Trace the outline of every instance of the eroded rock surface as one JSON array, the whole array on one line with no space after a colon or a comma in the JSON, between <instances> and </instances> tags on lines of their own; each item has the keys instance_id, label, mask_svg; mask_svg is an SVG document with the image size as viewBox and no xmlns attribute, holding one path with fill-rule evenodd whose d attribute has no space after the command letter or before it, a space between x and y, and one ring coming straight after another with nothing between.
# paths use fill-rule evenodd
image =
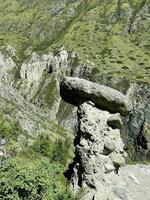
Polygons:
<instances>
[{"instance_id":1,"label":"eroded rock surface","mask_svg":"<svg viewBox=\"0 0 150 200\"><path fill-rule=\"evenodd\" d=\"M83 199L87 199L90 200L94 199L109 200L112 195L113 191L111 191L112 187L117 183L118 175L117 175L119 167L125 164L125 158L127 155L123 149L124 145L120 136L120 130L112 128L107 124L108 119L113 115L106 111L99 110L92 102L86 102L79 106L78 111L78 134L75 140L76 150L75 154L74 163L70 165L70 169L68 170L66 174L69 178L72 186L75 191L81 187L86 188L86 193Z\"/></svg>"},{"instance_id":2,"label":"eroded rock surface","mask_svg":"<svg viewBox=\"0 0 150 200\"><path fill-rule=\"evenodd\" d=\"M61 70L61 74L65 73L67 69L68 65L68 54L64 47L62 47L58 52L58 54L54 56L54 54L50 52L46 54L40 55L39 56L36 52L32 53L30 59L25 60L21 66L20 73L21 84L20 91L30 99L31 98L36 94L39 89L41 83L47 85L52 81L52 78L57 80L58 84L56 86L58 89L60 76L59 74ZM44 76L48 73L47 77ZM45 78L46 80L44 81L43 79Z\"/></svg>"},{"instance_id":3,"label":"eroded rock surface","mask_svg":"<svg viewBox=\"0 0 150 200\"><path fill-rule=\"evenodd\" d=\"M109 87L94 83L93 82L82 79L75 77L67 77L62 81L60 89L62 97L68 102L69 102L75 105L88 101L91 101L95 103L97 107L102 108L110 112L115 112L115 113L119 112L122 115L127 115L132 109L132 104L128 98L128 97L124 95L118 91Z\"/></svg>"},{"instance_id":4,"label":"eroded rock surface","mask_svg":"<svg viewBox=\"0 0 150 200\"><path fill-rule=\"evenodd\" d=\"M2 82L6 82L10 80L11 76L10 75L10 71L14 69L16 65L12 59L8 54L3 54L1 51L0 53L0 83Z\"/></svg>"}]
</instances>

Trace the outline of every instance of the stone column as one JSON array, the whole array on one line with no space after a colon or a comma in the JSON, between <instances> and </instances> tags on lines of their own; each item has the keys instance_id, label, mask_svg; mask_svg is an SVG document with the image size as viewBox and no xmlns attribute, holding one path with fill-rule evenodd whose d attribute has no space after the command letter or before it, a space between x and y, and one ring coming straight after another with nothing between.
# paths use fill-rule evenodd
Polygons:
<instances>
[{"instance_id":1,"label":"stone column","mask_svg":"<svg viewBox=\"0 0 150 200\"><path fill-rule=\"evenodd\" d=\"M120 114L111 114L107 111L104 111L97 108L95 106L92 102L85 102L78 107L78 133L75 139L75 143L76 147L74 163L70 165L70 173L72 170L72 175L69 180L72 186L75 191L80 187L85 189L85 194L83 199L90 200L94 199L99 200L106 200L111 199L108 197L112 197L112 189L118 181L117 180L118 176L117 174L119 167L125 164L125 158L127 155L123 149L124 145L120 136L120 132L119 128L121 125L121 119Z\"/></svg>"},{"instance_id":2,"label":"stone column","mask_svg":"<svg viewBox=\"0 0 150 200\"><path fill-rule=\"evenodd\" d=\"M114 194L114 187L119 184L119 179L118 172L119 168L125 164L125 158L127 155L124 151L124 145L122 140L120 136L120 128L122 124L120 113L123 116L127 116L133 108L132 103L128 97L116 90L106 86L101 85L82 79L75 77L65 77L60 86L60 92L63 99L72 104L78 107L78 129L77 136L75 139L75 148L76 146L74 162L70 165L66 175L70 182L74 191L76 191L80 188L85 188L85 195L83 195L83 199L88 200L119 200Z\"/></svg>"}]
</instances>

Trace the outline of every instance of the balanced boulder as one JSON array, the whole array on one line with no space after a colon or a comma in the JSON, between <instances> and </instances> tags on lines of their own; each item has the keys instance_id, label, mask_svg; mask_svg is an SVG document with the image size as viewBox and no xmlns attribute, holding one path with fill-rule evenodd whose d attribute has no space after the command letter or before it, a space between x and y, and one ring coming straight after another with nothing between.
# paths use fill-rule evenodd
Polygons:
<instances>
[{"instance_id":1,"label":"balanced boulder","mask_svg":"<svg viewBox=\"0 0 150 200\"><path fill-rule=\"evenodd\" d=\"M87 101L91 101L95 103L96 107L106 110L112 113L116 113L118 112L122 115L124 116L128 114L132 109L132 104L128 97L116 90L106 86L102 85L89 81L75 77L65 77L65 78L61 83L60 88L60 92L63 99L68 102L72 104L77 106Z\"/></svg>"}]
</instances>

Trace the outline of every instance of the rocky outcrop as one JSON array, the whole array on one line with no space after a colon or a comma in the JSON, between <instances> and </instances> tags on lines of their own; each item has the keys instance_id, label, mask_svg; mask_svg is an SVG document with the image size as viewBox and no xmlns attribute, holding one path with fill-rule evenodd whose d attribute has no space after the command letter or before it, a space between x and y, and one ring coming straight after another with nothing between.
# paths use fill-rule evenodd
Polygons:
<instances>
[{"instance_id":1,"label":"rocky outcrop","mask_svg":"<svg viewBox=\"0 0 150 200\"><path fill-rule=\"evenodd\" d=\"M110 108L106 107L102 110L100 105L101 101L99 101L99 107L95 103L95 99L90 92L91 87L97 85L79 78L65 78L65 80L61 86L61 93L63 98L69 102L77 106L78 112L78 129L74 144L76 148L74 162L70 164L68 169L65 174L69 181L74 191L78 191L78 189L82 188L84 189L83 200L141 200L139 199L147 200L150 195L149 190L149 181L150 171L149 166L139 165L125 165L125 159L127 155L124 150L125 147L121 138L120 131L124 125L117 109L110 113ZM150 145L149 144L150 138L149 133L150 129L149 122L149 86L139 87L139 86L135 89L131 88L127 95L126 99L132 99L133 105L133 109L129 117L125 118L128 121L130 137L127 135L125 136L133 139L138 148L143 148L148 154ZM112 90L110 88L106 87L107 92ZM110 105L112 99L110 97ZM68 101L67 98L67 93L68 95Z\"/></svg>"},{"instance_id":2,"label":"rocky outcrop","mask_svg":"<svg viewBox=\"0 0 150 200\"><path fill-rule=\"evenodd\" d=\"M0 52L0 84L3 82L8 82L11 78L10 72L14 69L16 65L13 60L7 53L3 54L4 53Z\"/></svg>"},{"instance_id":3,"label":"rocky outcrop","mask_svg":"<svg viewBox=\"0 0 150 200\"><path fill-rule=\"evenodd\" d=\"M120 114L118 113L116 114L112 114L107 121L108 126L112 127L114 129L118 129L116 128L121 129L122 125L123 125Z\"/></svg>"},{"instance_id":4,"label":"rocky outcrop","mask_svg":"<svg viewBox=\"0 0 150 200\"><path fill-rule=\"evenodd\" d=\"M69 180L74 191L78 191L79 188L84 188L85 192L82 199L93 200L116 200L116 196L113 189L118 183L119 179L118 172L120 167L125 165L125 159L127 155L124 150L124 144L120 136L120 129L122 125L121 115L117 112L119 112L123 115L128 113L132 108L131 104L129 99L121 93L115 90L108 87L99 85L83 79L67 77L61 84L61 94L64 99L73 104L78 106L78 127L77 136L74 142L76 148L74 161L69 167L65 174L68 179ZM113 112L113 114L109 112Z\"/></svg>"},{"instance_id":5,"label":"rocky outcrop","mask_svg":"<svg viewBox=\"0 0 150 200\"><path fill-rule=\"evenodd\" d=\"M26 93L30 91L32 88L32 92L34 92L36 88L39 84L45 70L48 70L48 68L53 57L51 54L40 56L38 54L34 53L32 53L31 58L29 60L23 61L25 62L21 65L20 76L22 83L22 90L26 91Z\"/></svg>"},{"instance_id":6,"label":"rocky outcrop","mask_svg":"<svg viewBox=\"0 0 150 200\"><path fill-rule=\"evenodd\" d=\"M118 175L117 175L119 167L125 164L125 157L127 156L123 149L124 145L121 138L119 129L114 129L107 125L107 121L113 116L107 111L103 111L96 108L92 102L86 102L79 106L78 111L78 135L75 141L76 149L73 167L70 164L70 168L67 172L66 175L72 174L69 178L72 186L75 191L81 187L86 189L86 193L83 199L93 200L91 199L103 200L110 199L111 193L112 193L111 189L117 182Z\"/></svg>"},{"instance_id":7,"label":"rocky outcrop","mask_svg":"<svg viewBox=\"0 0 150 200\"><path fill-rule=\"evenodd\" d=\"M62 72L65 74L66 71L68 66L68 62L67 57L68 59L68 54L66 50L62 47L58 52L59 53L55 56L50 52L46 54L40 55L34 52L31 55L27 60L25 60L21 66L20 73L20 90L22 94L26 96L30 99L38 92L40 85L44 85L45 83L45 88L52 81L52 77L54 79L58 79L58 86L59 84L59 73ZM56 84L56 88L58 87Z\"/></svg>"},{"instance_id":8,"label":"rocky outcrop","mask_svg":"<svg viewBox=\"0 0 150 200\"><path fill-rule=\"evenodd\" d=\"M133 104L133 109L129 117L129 118L125 123L127 127L126 128L126 138L130 138L134 141L135 150L132 154L133 157L139 160L149 159L150 147L150 100L150 89L149 85L143 84L139 85L133 85L130 89L128 94L132 100ZM132 141L129 139L128 140L127 145L130 146L131 146L130 142ZM135 155L139 153L140 157Z\"/></svg>"},{"instance_id":9,"label":"rocky outcrop","mask_svg":"<svg viewBox=\"0 0 150 200\"><path fill-rule=\"evenodd\" d=\"M95 103L97 107L104 109L110 112L116 113L118 112L122 115L127 115L132 109L132 104L128 98L117 90L101 85L82 79L69 77L67 77L62 81L61 85L60 90L62 96L66 101L71 103L75 105L79 105L79 104L87 101L91 101Z\"/></svg>"},{"instance_id":10,"label":"rocky outcrop","mask_svg":"<svg viewBox=\"0 0 150 200\"><path fill-rule=\"evenodd\" d=\"M90 80L91 78L92 71L94 68L94 64L91 64L87 62L88 63L83 63L79 64L76 68L72 70L73 72L72 71L72 76L75 77L83 78L87 80ZM74 60L75 63L75 59L77 59L77 58L73 59L71 60Z\"/></svg>"},{"instance_id":11,"label":"rocky outcrop","mask_svg":"<svg viewBox=\"0 0 150 200\"><path fill-rule=\"evenodd\" d=\"M64 126L68 128L67 130L71 131L73 130L71 122L75 128L76 121L72 118L72 114L70 110L64 114L65 110L67 106L61 99L59 91L60 81L65 75L67 72L70 73L70 68L67 50L63 47L59 49L57 53L54 54L50 52L42 54L39 54L31 51L27 56L27 59L18 65L18 60L15 49L9 46L2 52L0 52L0 107L3 115L5 115L5 110L9 109L6 107L12 107L12 111L5 116L4 117L11 119L16 122L17 121L23 130L27 132L29 135L40 134L44 134L47 129L51 132L52 128L51 125L53 126L50 121L54 121L54 123L58 123L57 112L59 116L61 111L63 117L60 119L59 123ZM70 130L68 124L71 125ZM65 119L68 118L68 121Z\"/></svg>"}]
</instances>

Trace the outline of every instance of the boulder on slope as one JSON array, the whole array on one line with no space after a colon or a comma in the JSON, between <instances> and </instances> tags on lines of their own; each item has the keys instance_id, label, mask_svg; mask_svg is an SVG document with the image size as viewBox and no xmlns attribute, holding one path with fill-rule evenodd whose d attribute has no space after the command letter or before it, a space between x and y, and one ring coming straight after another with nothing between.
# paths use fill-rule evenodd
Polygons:
<instances>
[{"instance_id":1,"label":"boulder on slope","mask_svg":"<svg viewBox=\"0 0 150 200\"><path fill-rule=\"evenodd\" d=\"M63 99L68 102L72 104L77 106L82 103L87 101L91 101L95 103L96 107L107 110L108 111L112 113L116 113L118 112L122 115L124 116L128 114L132 109L132 104L128 97L123 94L120 92L112 88L102 85L89 81L75 77L65 77L60 86L60 92Z\"/></svg>"}]
</instances>

